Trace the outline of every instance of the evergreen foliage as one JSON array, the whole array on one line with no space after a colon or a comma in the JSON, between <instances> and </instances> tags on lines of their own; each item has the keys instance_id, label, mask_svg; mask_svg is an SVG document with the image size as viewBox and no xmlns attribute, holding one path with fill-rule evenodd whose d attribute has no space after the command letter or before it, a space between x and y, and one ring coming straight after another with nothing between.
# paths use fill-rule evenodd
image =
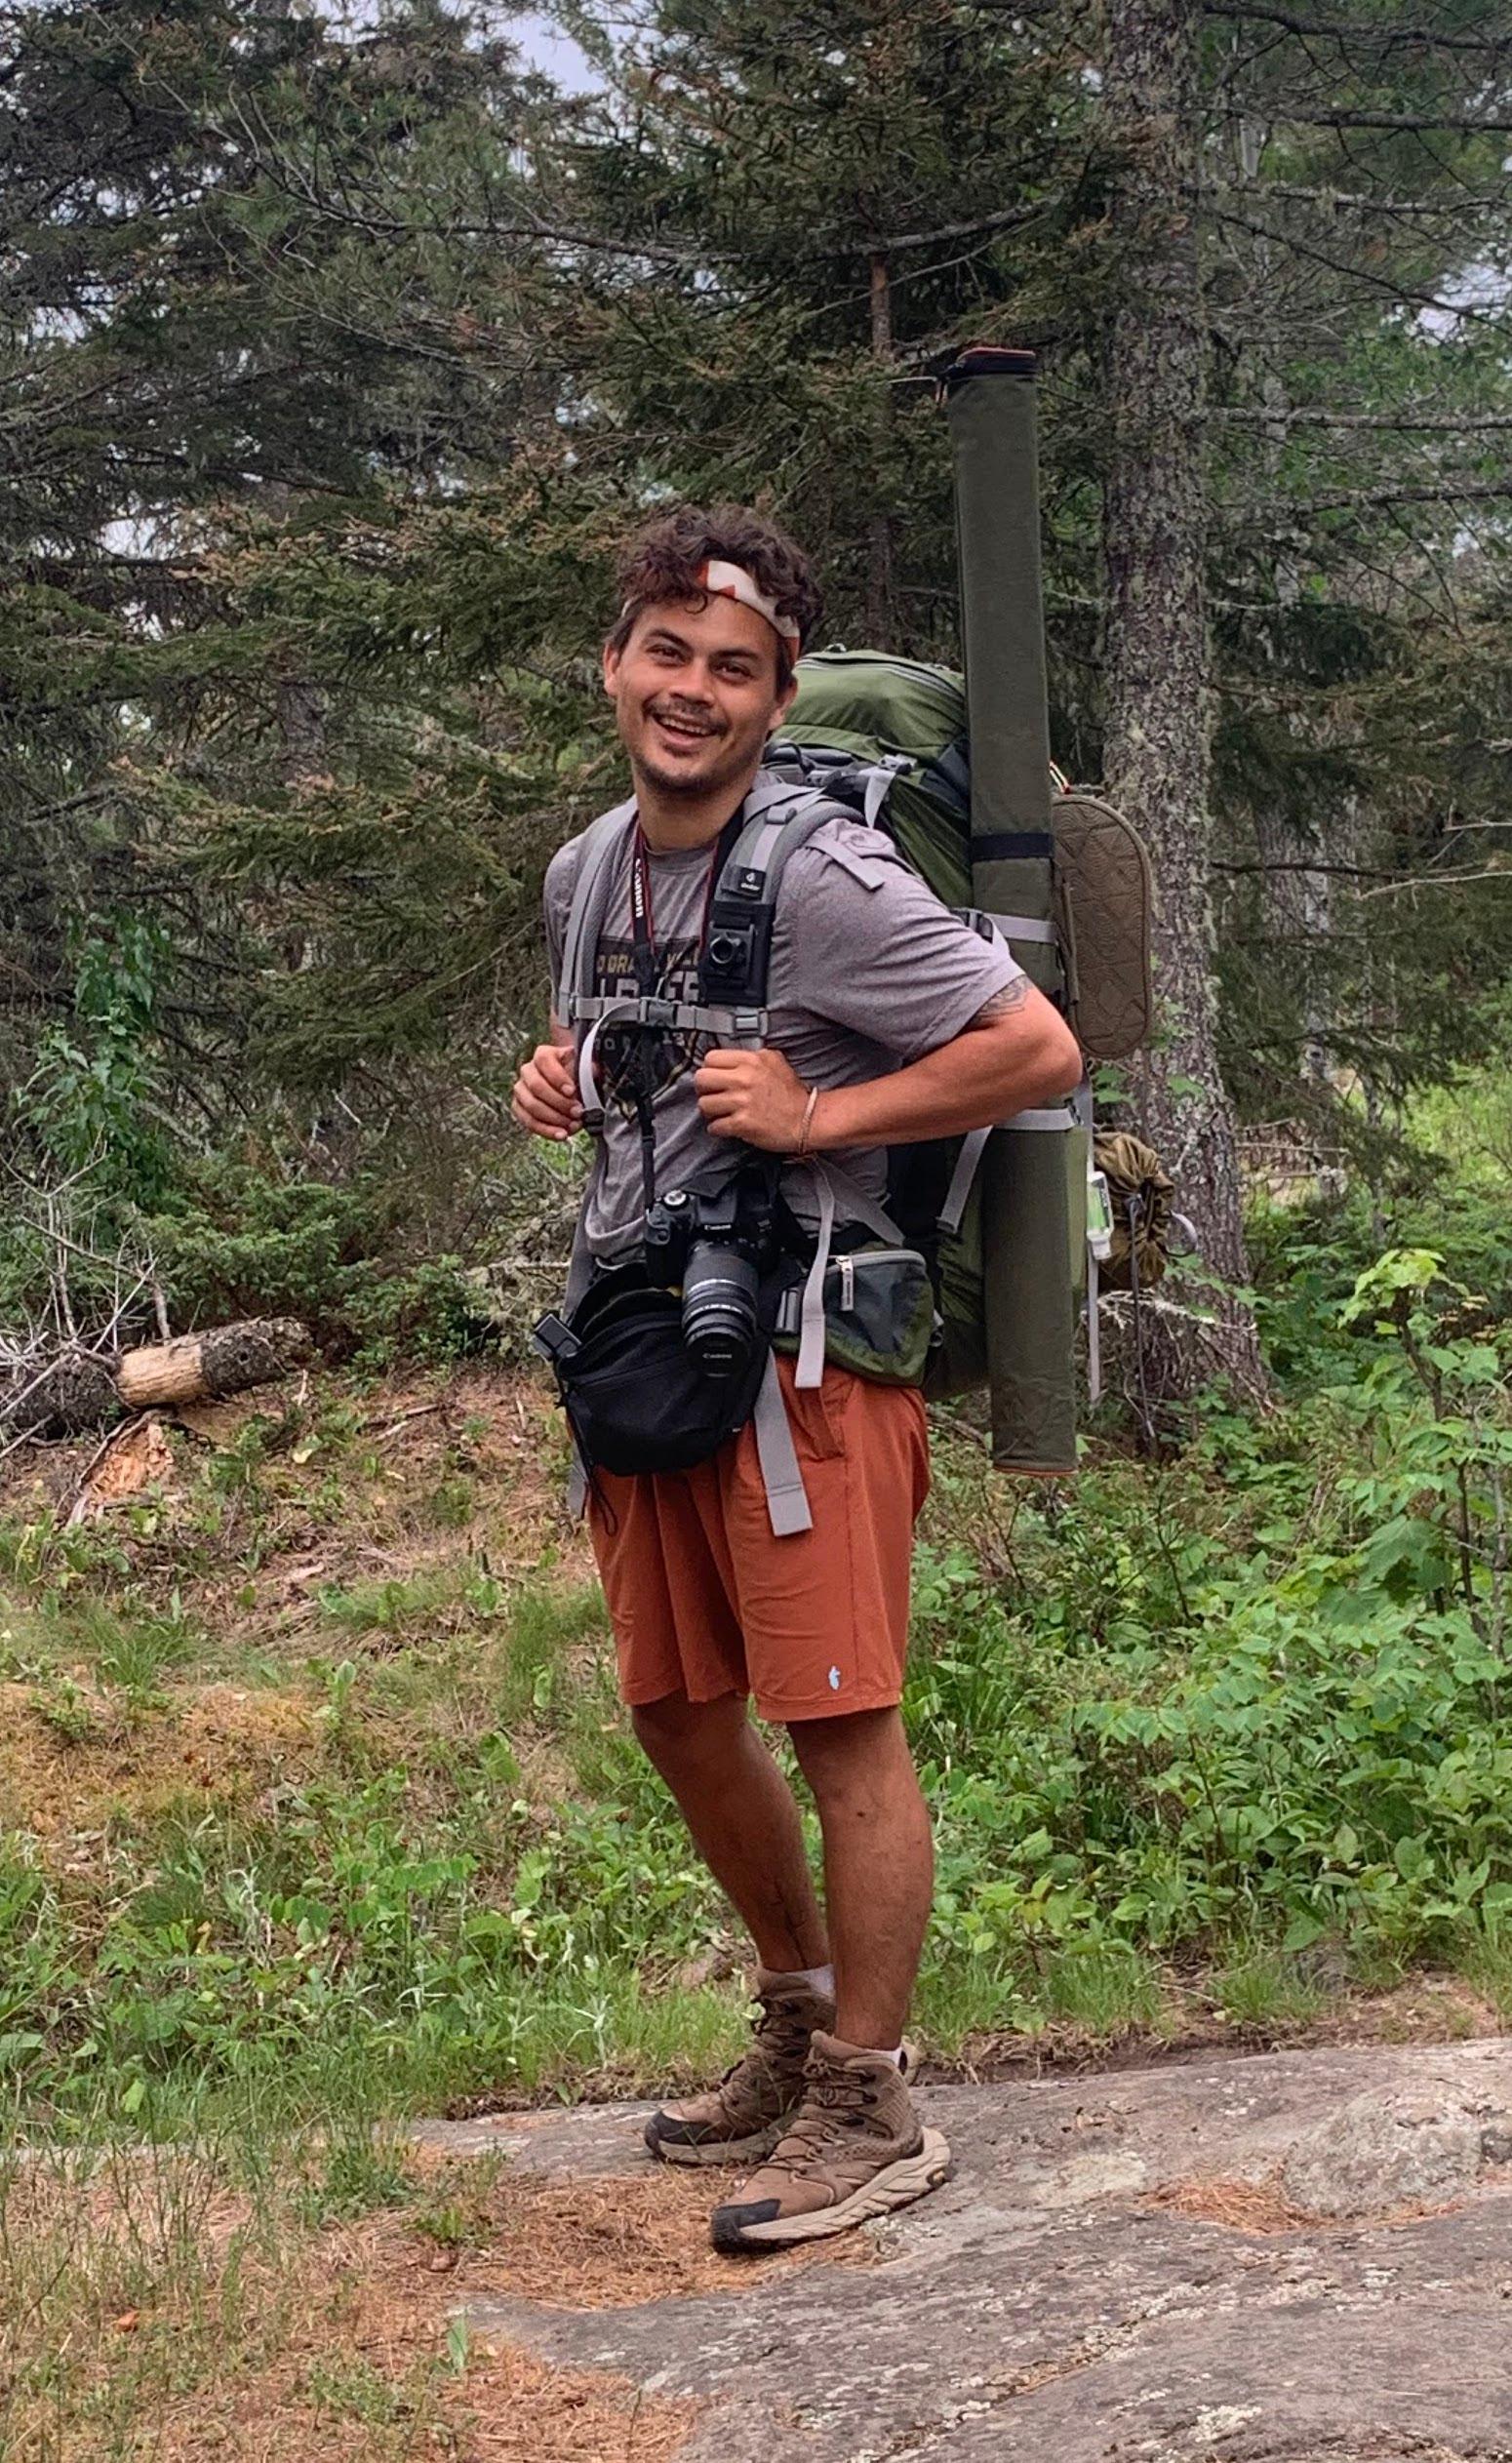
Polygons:
<instances>
[{"instance_id":1,"label":"evergreen foliage","mask_svg":"<svg viewBox=\"0 0 1512 2463\"><path fill-rule=\"evenodd\" d=\"M319 1175L399 1157L414 1122L427 1240L453 1241L434 1188L497 1165L513 1058L540 1013L537 885L551 848L617 789L596 669L614 543L638 509L666 492L743 494L780 513L820 560L834 636L950 656L955 601L947 457L932 377L965 338L1024 339L1040 349L1054 736L1064 766L1094 777L1104 761L1108 491L1138 449L1108 348L1121 299L1159 267L1171 220L1130 210L1133 140L1102 75L1121 10L971 5L650 0L628 25L563 11L599 63L595 93L561 97L512 50L507 17L402 0L375 20L202 0L19 11L5 35L0 375L8 407L0 1045L15 1158L38 1183L74 1172L115 1226L201 1154L230 1144ZM1487 1042L1512 932L1500 790L1507 737L1507 41L1486 0L1455 0L1425 27L1385 0L1318 21L1258 0L1159 1L1191 58L1192 193L1173 202L1196 232L1214 757L1191 795L1213 814L1222 1068L1247 1116L1305 1113L1385 1164L1394 1102Z\"/></svg>"}]
</instances>

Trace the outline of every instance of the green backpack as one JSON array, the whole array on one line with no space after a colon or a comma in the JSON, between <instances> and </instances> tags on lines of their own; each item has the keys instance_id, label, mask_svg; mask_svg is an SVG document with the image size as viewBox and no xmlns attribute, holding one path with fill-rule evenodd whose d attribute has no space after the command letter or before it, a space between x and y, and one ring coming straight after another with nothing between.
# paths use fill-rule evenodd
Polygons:
<instances>
[{"instance_id":1,"label":"green backpack","mask_svg":"<svg viewBox=\"0 0 1512 2463\"><path fill-rule=\"evenodd\" d=\"M766 763L778 776L803 777L887 833L945 905L973 910L967 700L961 677L950 669L866 651L834 650L805 657L798 666L799 692ZM1054 981L1047 959L1057 953L1070 1021L1088 1059L1120 1059L1149 1040L1153 1012L1149 950L1151 881L1147 853L1135 832L1112 807L1054 773L1051 928L1024 923L1021 942L1008 920L1007 938L1031 979ZM973 1137L895 1147L890 1155L889 1209L904 1231L932 1257L943 1329L925 1390L936 1398L982 1385L988 1369L985 1329L988 1263L982 1252L980 1189L975 1172L986 1132ZM1090 1096L1076 1105L1076 1127L1065 1138L1073 1287L1083 1296L1097 1267L1088 1246L1088 1185L1094 1165ZM994 1256L991 1274L1013 1273L1016 1261Z\"/></svg>"}]
</instances>

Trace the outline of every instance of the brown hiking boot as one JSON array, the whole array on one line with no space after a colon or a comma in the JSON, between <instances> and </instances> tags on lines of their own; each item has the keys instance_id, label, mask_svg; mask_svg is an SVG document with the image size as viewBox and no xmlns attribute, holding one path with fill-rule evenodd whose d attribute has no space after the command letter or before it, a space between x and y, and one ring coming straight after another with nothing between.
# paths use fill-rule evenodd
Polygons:
<instances>
[{"instance_id":1,"label":"brown hiking boot","mask_svg":"<svg viewBox=\"0 0 1512 2463\"><path fill-rule=\"evenodd\" d=\"M805 2095L798 2115L762 2168L743 2184L736 2199L716 2208L710 2221L713 2245L723 2251L750 2250L832 2235L910 2203L945 2181L952 2165L944 2135L920 2125L901 2071L885 2057L816 2031L813 2039Z\"/></svg>"},{"instance_id":2,"label":"brown hiking boot","mask_svg":"<svg viewBox=\"0 0 1512 2463\"><path fill-rule=\"evenodd\" d=\"M804 2095L806 2063L815 2030L833 2024L834 2002L816 1993L801 1975L776 1973L757 1967L752 1997L762 2005L750 2049L728 2070L716 2089L657 2111L646 2125L645 2142L653 2155L671 2162L698 2165L759 2159L771 2150Z\"/></svg>"}]
</instances>

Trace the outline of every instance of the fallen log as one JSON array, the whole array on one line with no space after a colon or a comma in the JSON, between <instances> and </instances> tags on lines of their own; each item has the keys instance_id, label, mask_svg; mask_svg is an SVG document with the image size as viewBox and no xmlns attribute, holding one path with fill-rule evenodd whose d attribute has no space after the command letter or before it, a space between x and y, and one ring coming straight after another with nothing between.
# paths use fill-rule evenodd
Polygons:
<instances>
[{"instance_id":1,"label":"fallen log","mask_svg":"<svg viewBox=\"0 0 1512 2463\"><path fill-rule=\"evenodd\" d=\"M292 1318L239 1322L111 1355L97 1355L82 1347L69 1349L14 1383L11 1395L0 1394L0 1428L20 1435L66 1435L106 1424L123 1413L222 1398L276 1379L308 1358L312 1347L307 1329Z\"/></svg>"}]
</instances>

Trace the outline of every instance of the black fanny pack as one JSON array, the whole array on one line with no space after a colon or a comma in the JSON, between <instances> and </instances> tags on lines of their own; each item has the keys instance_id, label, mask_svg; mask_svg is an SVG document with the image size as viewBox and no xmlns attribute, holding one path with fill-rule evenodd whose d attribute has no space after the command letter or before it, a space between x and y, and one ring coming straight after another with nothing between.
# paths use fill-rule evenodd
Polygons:
<instances>
[{"instance_id":1,"label":"black fanny pack","mask_svg":"<svg viewBox=\"0 0 1512 2463\"><path fill-rule=\"evenodd\" d=\"M681 1302L676 1294L652 1283L641 1264L629 1264L601 1273L567 1318L546 1315L535 1329L535 1346L553 1371L577 1450L586 1469L627 1474L686 1470L708 1458L750 1420L771 1349L767 1330L733 1377L714 1376L696 1361L684 1339ZM762 1314L766 1330L775 1309L776 1293Z\"/></svg>"}]
</instances>

